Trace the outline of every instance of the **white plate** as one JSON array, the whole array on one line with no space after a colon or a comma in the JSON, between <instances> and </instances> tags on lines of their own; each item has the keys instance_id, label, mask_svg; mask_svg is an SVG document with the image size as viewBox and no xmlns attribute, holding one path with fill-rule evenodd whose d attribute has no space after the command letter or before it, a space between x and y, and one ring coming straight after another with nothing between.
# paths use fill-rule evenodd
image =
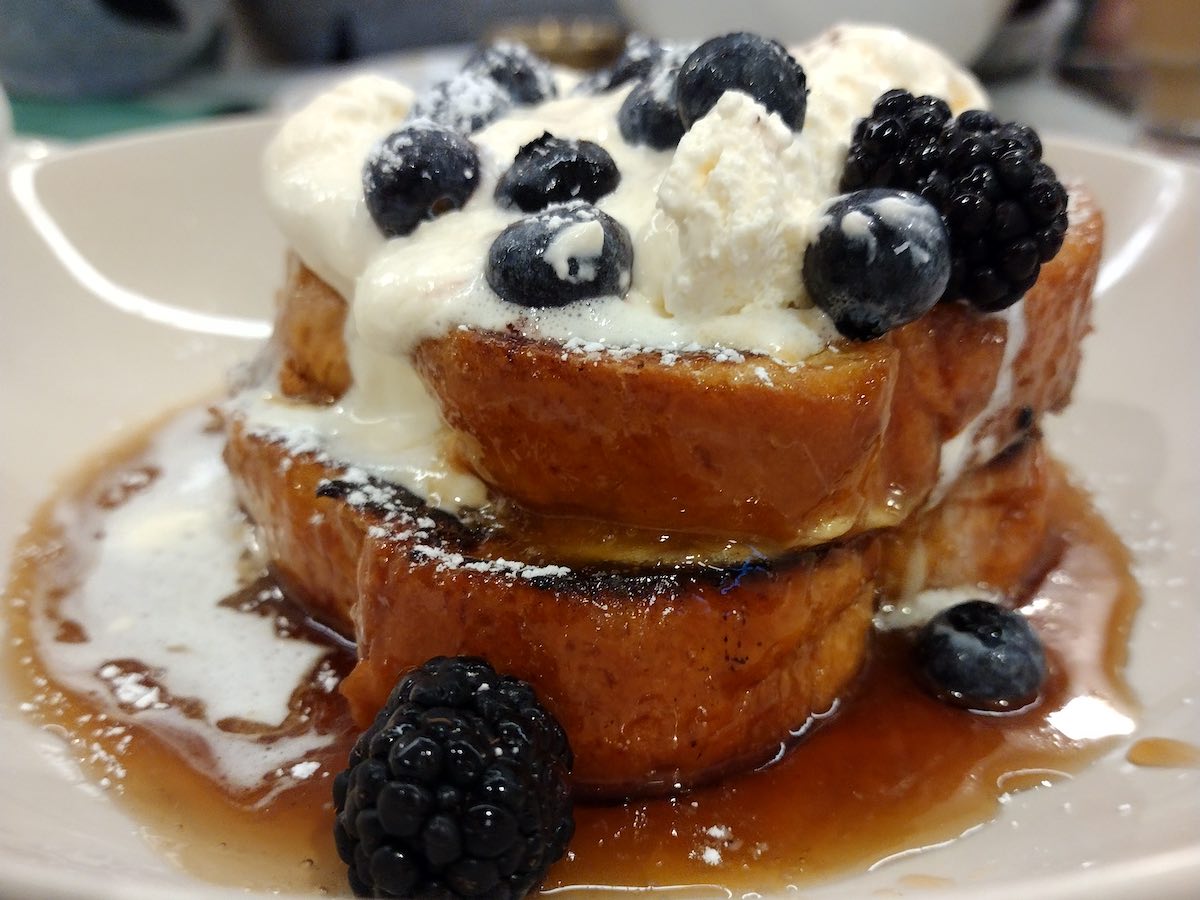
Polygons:
<instances>
[{"instance_id":1,"label":"white plate","mask_svg":"<svg viewBox=\"0 0 1200 900\"><path fill-rule=\"evenodd\" d=\"M1066 142L1050 142L1048 156L1063 175L1085 178L1107 212L1110 228L1093 335L1073 407L1049 428L1054 448L1075 467L1134 551L1147 598L1135 630L1129 676L1145 708L1137 735L1070 782L1017 795L999 809L996 820L949 845L892 861L860 877L805 891L807 897L920 895L929 878L944 879L935 897L1192 897L1200 884L1200 771L1137 769L1122 760L1129 741L1144 736L1172 736L1200 744L1200 548L1200 365L1200 174L1154 158ZM0 491L0 546L10 547L35 506L90 451L164 409L219 388L224 371L249 354L266 330L272 296L282 274L282 245L267 219L259 194L257 158L270 123L247 121L102 143L14 166L0 192ZM142 843L135 824L81 780L53 735L35 732L7 697L0 716L0 896L215 898L237 894L192 881Z\"/></svg>"}]
</instances>

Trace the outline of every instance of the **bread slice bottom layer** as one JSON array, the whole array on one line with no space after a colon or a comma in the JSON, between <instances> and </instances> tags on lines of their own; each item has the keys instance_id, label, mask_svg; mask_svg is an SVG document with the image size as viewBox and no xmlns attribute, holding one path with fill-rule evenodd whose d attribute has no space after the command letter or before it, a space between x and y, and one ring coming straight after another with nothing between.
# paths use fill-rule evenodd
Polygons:
<instances>
[{"instance_id":1,"label":"bread slice bottom layer","mask_svg":"<svg viewBox=\"0 0 1200 900\"><path fill-rule=\"evenodd\" d=\"M749 556L736 564L643 566L593 564L571 567L496 556L485 536L428 507L399 487L367 480L349 481L347 468L250 430L231 418L225 455L244 507L255 521L281 583L309 614L356 641L359 663L341 687L357 720L367 724L404 672L436 655L474 654L530 682L566 730L576 756L574 778L581 792L610 797L660 792L699 783L770 757L813 715L827 711L849 691L867 656L875 604L930 588L978 585L1000 593L1018 593L1046 552L1046 509L1051 483L1060 476L1035 437L961 478L941 503L901 525L775 559Z\"/></svg>"}]
</instances>

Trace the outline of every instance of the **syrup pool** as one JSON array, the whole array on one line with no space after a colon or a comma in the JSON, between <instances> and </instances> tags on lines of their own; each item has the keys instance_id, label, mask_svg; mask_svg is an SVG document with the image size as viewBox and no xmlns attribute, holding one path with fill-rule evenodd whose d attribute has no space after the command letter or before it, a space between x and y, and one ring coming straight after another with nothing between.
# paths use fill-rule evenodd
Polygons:
<instances>
[{"instance_id":1,"label":"syrup pool","mask_svg":"<svg viewBox=\"0 0 1200 900\"><path fill-rule=\"evenodd\" d=\"M353 648L300 614L271 580L220 462L221 431L206 411L193 409L92 464L37 515L19 549L6 601L10 630L8 669L32 721L61 735L88 776L126 807L151 842L200 878L255 890L345 893L344 869L333 850L330 787L355 733L336 686L353 664ZM940 704L919 690L910 674L904 633L878 632L869 666L835 714L811 724L808 735L772 765L678 797L577 809L577 830L567 857L551 870L544 889L556 895L587 896L629 886L692 886L689 896L741 896L865 869L891 856L947 840L992 817L1004 794L1064 779L1133 730L1132 701L1121 675L1130 625L1140 598L1125 549L1081 493L1060 476L1054 493L1048 563L1021 604L1047 645L1051 676L1040 705L1016 715L978 716Z\"/></svg>"}]
</instances>

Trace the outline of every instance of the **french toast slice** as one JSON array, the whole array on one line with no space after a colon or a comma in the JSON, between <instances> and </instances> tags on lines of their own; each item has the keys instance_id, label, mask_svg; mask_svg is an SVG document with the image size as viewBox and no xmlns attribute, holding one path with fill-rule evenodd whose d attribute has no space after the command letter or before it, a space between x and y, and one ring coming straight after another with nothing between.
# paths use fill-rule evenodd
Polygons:
<instances>
[{"instance_id":1,"label":"french toast slice","mask_svg":"<svg viewBox=\"0 0 1200 900\"><path fill-rule=\"evenodd\" d=\"M457 439L456 451L497 495L536 515L586 517L637 529L709 536L758 546L767 556L898 523L926 505L938 486L942 446L986 410L987 418L975 437L984 461L1018 439L1045 412L1059 409L1068 402L1090 320L1090 295L1098 268L1103 229L1101 215L1088 194L1078 186L1071 188L1070 227L1062 247L1022 303L1021 341L1007 391L999 391L1009 327L1004 317L982 315L963 303L941 304L920 319L866 344L842 342L792 367L759 355L728 363L701 353L675 355L583 353L513 334L460 329L418 344L415 364ZM281 300L279 339L284 360L283 393L310 402L328 402L349 385L341 327L345 301L302 266L294 266Z\"/></svg>"},{"instance_id":2,"label":"french toast slice","mask_svg":"<svg viewBox=\"0 0 1200 900\"><path fill-rule=\"evenodd\" d=\"M531 683L568 733L575 755L575 779L582 792L608 797L659 791L710 780L729 769L765 760L813 714L825 711L849 689L868 652L871 619L880 585L893 589L984 583L1001 592L1021 584L1043 549L1047 468L1040 441L1032 438L989 465L965 475L940 505L915 517L911 528L868 534L776 558L749 557L730 565L627 566L598 564L569 567L503 555L513 544L429 508L399 487L346 478L346 469L313 453L294 453L286 443L230 419L225 456L243 504L256 522L280 579L312 615L357 641L359 663L342 687L359 722L370 720L402 673L435 655L476 654ZM916 576L908 559L918 543L926 564ZM996 553L996 533L1006 535L1004 552Z\"/></svg>"}]
</instances>

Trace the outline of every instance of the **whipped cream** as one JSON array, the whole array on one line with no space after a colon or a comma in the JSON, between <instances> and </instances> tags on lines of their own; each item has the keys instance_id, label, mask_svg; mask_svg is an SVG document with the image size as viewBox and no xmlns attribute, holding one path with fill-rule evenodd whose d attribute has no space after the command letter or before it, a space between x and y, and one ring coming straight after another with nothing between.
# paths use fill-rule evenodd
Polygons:
<instances>
[{"instance_id":1,"label":"whipped cream","mask_svg":"<svg viewBox=\"0 0 1200 900\"><path fill-rule=\"evenodd\" d=\"M299 113L288 118L268 146L263 158L264 182L268 203L284 236L309 268L348 299L353 296L354 279L386 241L372 220L363 200L362 169L369 150L407 116L416 96L402 83L372 74L353 77L315 98Z\"/></svg>"},{"instance_id":2,"label":"whipped cream","mask_svg":"<svg viewBox=\"0 0 1200 900\"><path fill-rule=\"evenodd\" d=\"M385 241L371 221L362 195L361 174L369 149L399 126L414 103L409 89L375 75L353 79L318 98L286 122L264 156L267 194L276 218L297 255L351 304L346 336L355 385L336 406L322 410L286 407L267 388L242 407L251 423L322 436L323 449L397 481L435 505L453 512L487 495L482 484L447 460L447 437L434 400L421 390L409 357L415 344L458 328L516 332L559 342L567 352L709 352L716 358L743 359L745 354L766 354L786 364L799 364L837 338L836 328L807 296L800 276L803 252L818 222L820 208L836 191L855 120L869 113L876 98L891 87L943 96L955 112L988 104L975 79L937 51L890 28L843 25L792 51L805 70L810 91L805 124L798 134L744 93L728 93L668 151L628 144L620 134L616 116L632 84L598 96L572 95L575 75L557 73L559 99L532 106L517 106L470 137L480 156L480 185L464 207L423 223L410 235ZM520 147L548 131L558 137L593 141L608 150L622 175L618 187L595 204L627 228L635 251L628 293L543 310L503 302L490 288L483 273L492 240L523 213L498 206L492 194ZM582 226L561 236L549 250L564 261L598 239Z\"/></svg>"}]
</instances>

